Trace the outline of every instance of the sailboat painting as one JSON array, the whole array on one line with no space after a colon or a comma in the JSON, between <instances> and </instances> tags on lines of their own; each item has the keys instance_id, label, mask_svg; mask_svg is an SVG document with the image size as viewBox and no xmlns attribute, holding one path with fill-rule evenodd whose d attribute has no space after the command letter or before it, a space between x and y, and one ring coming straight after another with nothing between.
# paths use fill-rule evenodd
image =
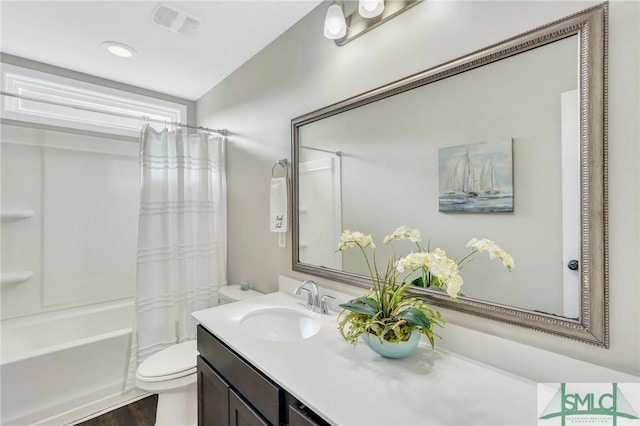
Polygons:
<instances>
[{"instance_id":1,"label":"sailboat painting","mask_svg":"<svg viewBox=\"0 0 640 426\"><path fill-rule=\"evenodd\" d=\"M439 212L513 212L513 175L512 138L500 141L486 142L442 148L438 151L439 169Z\"/></svg>"}]
</instances>

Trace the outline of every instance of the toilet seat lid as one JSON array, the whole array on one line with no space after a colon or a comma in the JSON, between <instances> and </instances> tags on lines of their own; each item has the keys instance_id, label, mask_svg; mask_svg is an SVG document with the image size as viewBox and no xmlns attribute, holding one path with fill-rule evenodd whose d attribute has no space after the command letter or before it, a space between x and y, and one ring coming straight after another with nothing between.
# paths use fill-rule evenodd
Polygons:
<instances>
[{"instance_id":1,"label":"toilet seat lid","mask_svg":"<svg viewBox=\"0 0 640 426\"><path fill-rule=\"evenodd\" d=\"M138 368L137 375L141 377L152 378L157 377L174 376L179 374L196 368L197 356L197 344L195 339L168 347L156 353L144 361Z\"/></svg>"}]
</instances>

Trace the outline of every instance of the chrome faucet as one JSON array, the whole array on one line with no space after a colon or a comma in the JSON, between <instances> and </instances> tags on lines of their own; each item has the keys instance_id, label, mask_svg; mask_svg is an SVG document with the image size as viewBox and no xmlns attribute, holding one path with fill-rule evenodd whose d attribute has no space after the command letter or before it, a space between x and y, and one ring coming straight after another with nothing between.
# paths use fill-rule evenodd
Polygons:
<instances>
[{"instance_id":1,"label":"chrome faucet","mask_svg":"<svg viewBox=\"0 0 640 426\"><path fill-rule=\"evenodd\" d=\"M310 310L323 314L328 314L329 312L327 304L327 298L335 299L335 297L328 295L324 295L321 297L319 297L319 292L318 288L317 283L312 280L305 280L299 284L296 288L294 292L295 295L300 295L303 290L307 292L307 301L305 307ZM306 285L310 285L311 289L307 288Z\"/></svg>"},{"instance_id":2,"label":"chrome faucet","mask_svg":"<svg viewBox=\"0 0 640 426\"><path fill-rule=\"evenodd\" d=\"M324 295L321 297L319 311L322 314L329 314L329 311L327 302L327 298L335 299L335 297L333 296L328 295Z\"/></svg>"},{"instance_id":3,"label":"chrome faucet","mask_svg":"<svg viewBox=\"0 0 640 426\"><path fill-rule=\"evenodd\" d=\"M314 311L315 312L319 312L318 292L318 288L317 284L312 280L305 280L298 285L294 292L295 295L300 295L302 290L304 290L308 293L307 296L307 302L305 306L306 308ZM309 284L311 286L311 290L305 286Z\"/></svg>"}]
</instances>

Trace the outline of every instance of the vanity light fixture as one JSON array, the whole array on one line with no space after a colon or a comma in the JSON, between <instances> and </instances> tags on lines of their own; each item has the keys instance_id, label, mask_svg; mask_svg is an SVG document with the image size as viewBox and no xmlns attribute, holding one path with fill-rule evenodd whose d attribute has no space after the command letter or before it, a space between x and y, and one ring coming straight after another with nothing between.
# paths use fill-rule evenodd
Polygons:
<instances>
[{"instance_id":1,"label":"vanity light fixture","mask_svg":"<svg viewBox=\"0 0 640 426\"><path fill-rule=\"evenodd\" d=\"M365 18L373 18L379 16L384 10L384 0L359 0L359 7L358 11L360 15Z\"/></svg>"},{"instance_id":2,"label":"vanity light fixture","mask_svg":"<svg viewBox=\"0 0 640 426\"><path fill-rule=\"evenodd\" d=\"M423 1L424 0L396 0L390 1L385 5L385 0L359 0L358 6L358 10L346 17L344 13L343 2L339 0L333 0L326 13L324 27L324 31L325 37L332 39L339 47L366 33Z\"/></svg>"},{"instance_id":3,"label":"vanity light fixture","mask_svg":"<svg viewBox=\"0 0 640 426\"><path fill-rule=\"evenodd\" d=\"M336 40L345 37L347 33L347 27L341 2L334 1L329 7L325 16L324 29L324 33L325 37Z\"/></svg>"},{"instance_id":4,"label":"vanity light fixture","mask_svg":"<svg viewBox=\"0 0 640 426\"><path fill-rule=\"evenodd\" d=\"M116 56L124 58L129 58L133 56L136 51L132 47L122 43L113 41L106 41L101 44L111 53Z\"/></svg>"}]
</instances>

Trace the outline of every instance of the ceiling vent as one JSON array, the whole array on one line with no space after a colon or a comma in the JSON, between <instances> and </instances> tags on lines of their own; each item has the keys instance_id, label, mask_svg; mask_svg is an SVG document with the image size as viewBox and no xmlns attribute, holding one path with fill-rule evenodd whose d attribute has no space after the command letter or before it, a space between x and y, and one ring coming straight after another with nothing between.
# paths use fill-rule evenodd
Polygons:
<instances>
[{"instance_id":1,"label":"ceiling vent","mask_svg":"<svg viewBox=\"0 0 640 426\"><path fill-rule=\"evenodd\" d=\"M152 17L152 22L156 25L170 31L185 34L191 34L195 32L200 23L200 21L190 14L171 5L164 3L158 6L154 11Z\"/></svg>"}]
</instances>

